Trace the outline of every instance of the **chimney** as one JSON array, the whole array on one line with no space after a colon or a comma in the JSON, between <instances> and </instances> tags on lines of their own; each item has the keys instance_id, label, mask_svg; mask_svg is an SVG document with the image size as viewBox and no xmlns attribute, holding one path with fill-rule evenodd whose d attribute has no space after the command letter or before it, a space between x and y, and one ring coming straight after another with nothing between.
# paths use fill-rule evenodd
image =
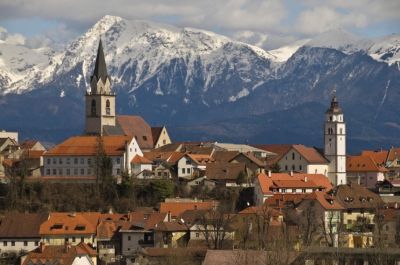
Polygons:
<instances>
[{"instance_id":1,"label":"chimney","mask_svg":"<svg viewBox=\"0 0 400 265\"><path fill-rule=\"evenodd\" d=\"M308 180L307 176L304 177L304 182L307 182Z\"/></svg>"},{"instance_id":2,"label":"chimney","mask_svg":"<svg viewBox=\"0 0 400 265\"><path fill-rule=\"evenodd\" d=\"M67 252L71 249L71 245L70 242L65 242L64 248L64 252L67 253L69 253Z\"/></svg>"},{"instance_id":3,"label":"chimney","mask_svg":"<svg viewBox=\"0 0 400 265\"><path fill-rule=\"evenodd\" d=\"M270 177L272 176L272 171L270 170L268 170L268 172L267 176Z\"/></svg>"},{"instance_id":4,"label":"chimney","mask_svg":"<svg viewBox=\"0 0 400 265\"><path fill-rule=\"evenodd\" d=\"M41 253L43 253L45 248L45 243L41 241L39 247L40 254Z\"/></svg>"},{"instance_id":5,"label":"chimney","mask_svg":"<svg viewBox=\"0 0 400 265\"><path fill-rule=\"evenodd\" d=\"M261 171L262 174L265 174L265 168L262 168Z\"/></svg>"},{"instance_id":6,"label":"chimney","mask_svg":"<svg viewBox=\"0 0 400 265\"><path fill-rule=\"evenodd\" d=\"M170 222L171 222L172 218L171 216L171 212L169 210L167 216L167 221Z\"/></svg>"},{"instance_id":7,"label":"chimney","mask_svg":"<svg viewBox=\"0 0 400 265\"><path fill-rule=\"evenodd\" d=\"M290 171L290 176L293 176L293 170Z\"/></svg>"}]
</instances>

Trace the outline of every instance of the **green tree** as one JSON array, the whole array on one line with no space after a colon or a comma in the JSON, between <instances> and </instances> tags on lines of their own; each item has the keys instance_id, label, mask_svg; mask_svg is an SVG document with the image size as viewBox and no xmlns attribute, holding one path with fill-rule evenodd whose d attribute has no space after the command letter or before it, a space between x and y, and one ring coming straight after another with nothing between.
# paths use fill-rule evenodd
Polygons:
<instances>
[{"instance_id":1,"label":"green tree","mask_svg":"<svg viewBox=\"0 0 400 265\"><path fill-rule=\"evenodd\" d=\"M279 164L277 163L275 163L271 165L270 168L271 172L274 173L279 173L281 172L281 168Z\"/></svg>"}]
</instances>

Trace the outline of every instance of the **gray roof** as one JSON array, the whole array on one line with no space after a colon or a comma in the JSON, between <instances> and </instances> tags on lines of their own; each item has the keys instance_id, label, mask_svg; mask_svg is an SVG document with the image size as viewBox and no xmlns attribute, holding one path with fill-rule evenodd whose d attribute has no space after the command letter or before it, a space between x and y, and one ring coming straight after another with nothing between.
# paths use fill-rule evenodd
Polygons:
<instances>
[{"instance_id":1,"label":"gray roof","mask_svg":"<svg viewBox=\"0 0 400 265\"><path fill-rule=\"evenodd\" d=\"M102 44L102 42L100 38L98 49L93 76L91 78L92 80L95 76L96 77L98 81L101 78L103 82L105 82L108 76L103 49Z\"/></svg>"},{"instance_id":2,"label":"gray roof","mask_svg":"<svg viewBox=\"0 0 400 265\"><path fill-rule=\"evenodd\" d=\"M103 125L103 134L109 136L125 135L124 131L122 129L119 125L119 124L114 125L116 126L107 125Z\"/></svg>"}]
</instances>

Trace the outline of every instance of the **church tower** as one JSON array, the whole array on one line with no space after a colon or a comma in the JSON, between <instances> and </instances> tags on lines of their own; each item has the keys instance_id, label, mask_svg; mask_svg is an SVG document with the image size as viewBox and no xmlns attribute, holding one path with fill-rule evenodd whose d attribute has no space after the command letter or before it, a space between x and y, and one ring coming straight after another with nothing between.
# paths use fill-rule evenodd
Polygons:
<instances>
[{"instance_id":1,"label":"church tower","mask_svg":"<svg viewBox=\"0 0 400 265\"><path fill-rule=\"evenodd\" d=\"M346 128L342 111L337 100L336 95L334 95L332 99L330 108L326 111L325 115L324 134L324 154L326 158L330 161L328 173L328 177L334 185L346 184Z\"/></svg>"},{"instance_id":2,"label":"church tower","mask_svg":"<svg viewBox=\"0 0 400 265\"><path fill-rule=\"evenodd\" d=\"M89 135L103 135L103 126L116 126L115 107L115 94L111 92L110 81L107 71L101 38L100 38L97 54L94 71L90 81L90 92L87 92L85 96L86 112L86 118L85 133Z\"/></svg>"}]
</instances>

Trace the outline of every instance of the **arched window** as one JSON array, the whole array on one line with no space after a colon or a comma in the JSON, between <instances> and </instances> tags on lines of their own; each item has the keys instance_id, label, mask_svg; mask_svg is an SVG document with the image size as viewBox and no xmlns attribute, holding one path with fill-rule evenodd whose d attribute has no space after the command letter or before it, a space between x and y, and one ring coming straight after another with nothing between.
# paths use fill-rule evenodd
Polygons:
<instances>
[{"instance_id":1,"label":"arched window","mask_svg":"<svg viewBox=\"0 0 400 265\"><path fill-rule=\"evenodd\" d=\"M295 160L295 153L292 153L292 160Z\"/></svg>"},{"instance_id":2,"label":"arched window","mask_svg":"<svg viewBox=\"0 0 400 265\"><path fill-rule=\"evenodd\" d=\"M106 114L109 115L110 115L110 102L107 98L106 105Z\"/></svg>"},{"instance_id":3,"label":"arched window","mask_svg":"<svg viewBox=\"0 0 400 265\"><path fill-rule=\"evenodd\" d=\"M343 134L343 130L344 129L340 128L340 134Z\"/></svg>"},{"instance_id":4,"label":"arched window","mask_svg":"<svg viewBox=\"0 0 400 265\"><path fill-rule=\"evenodd\" d=\"M96 115L96 101L93 99L91 102L91 115L94 116Z\"/></svg>"}]
</instances>

